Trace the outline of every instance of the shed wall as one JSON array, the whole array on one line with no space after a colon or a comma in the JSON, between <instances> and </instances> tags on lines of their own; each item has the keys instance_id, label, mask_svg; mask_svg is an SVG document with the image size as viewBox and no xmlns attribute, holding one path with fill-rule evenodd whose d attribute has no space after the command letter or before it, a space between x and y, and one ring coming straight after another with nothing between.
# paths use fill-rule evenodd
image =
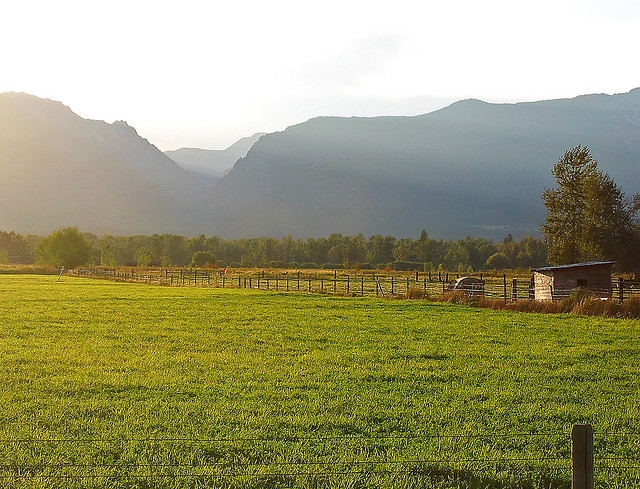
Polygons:
<instances>
[{"instance_id":1,"label":"shed wall","mask_svg":"<svg viewBox=\"0 0 640 489\"><path fill-rule=\"evenodd\" d=\"M534 296L536 300L551 300L563 298L568 296L579 286L584 283L587 289L602 297L609 297L611 294L611 264L604 264L602 265L594 265L579 267L573 267L554 269L534 272Z\"/></svg>"},{"instance_id":2,"label":"shed wall","mask_svg":"<svg viewBox=\"0 0 640 489\"><path fill-rule=\"evenodd\" d=\"M552 292L553 282L553 272L543 272L535 271L534 274L534 296L535 300L553 300Z\"/></svg>"}]
</instances>

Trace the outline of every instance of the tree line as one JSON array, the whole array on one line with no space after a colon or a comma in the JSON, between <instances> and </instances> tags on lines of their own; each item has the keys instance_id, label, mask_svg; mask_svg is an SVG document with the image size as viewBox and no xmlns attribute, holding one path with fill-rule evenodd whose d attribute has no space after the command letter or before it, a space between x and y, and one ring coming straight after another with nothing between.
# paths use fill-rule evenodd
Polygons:
<instances>
[{"instance_id":1,"label":"tree line","mask_svg":"<svg viewBox=\"0 0 640 489\"><path fill-rule=\"evenodd\" d=\"M501 242L495 243L487 239L467 237L459 240L437 240L429 237L424 229L417 239L378 235L367 238L362 234L346 236L336 233L327 237L298 239L288 236L281 238L222 239L203 235L192 237L170 234L139 235L122 237L109 235L101 236L81 232L75 228L63 228L44 238L31 235L24 236L11 232L0 232L0 262L23 263L38 263L69 267L84 265L119 266L184 266L310 268L392 268L398 270L444 270L464 272L491 269L542 267L546 262L546 246L542 240L529 236L517 242L509 235Z\"/></svg>"},{"instance_id":2,"label":"tree line","mask_svg":"<svg viewBox=\"0 0 640 489\"><path fill-rule=\"evenodd\" d=\"M71 228L63 228L44 238L32 235L22 236L13 232L0 232L0 263L40 263L69 267L81 265L123 266L187 266L307 268L392 268L398 270L441 270L470 272L478 270L539 267L546 264L559 265L596 260L615 260L619 272L633 272L640 278L640 193L628 199L611 177L600 170L588 147L576 146L565 153L550 171L556 179L557 188L543 190L542 199L547 209L546 219L541 228L545 241L529 236L517 242L509 235L498 244L480 237L446 241L432 239L424 229L417 239L377 235L367 238L362 234L346 236L337 233L321 238L296 239L289 235L281 239L263 238L225 240L218 237L201 235L193 238L170 234L146 236L98 236Z\"/></svg>"}]
</instances>

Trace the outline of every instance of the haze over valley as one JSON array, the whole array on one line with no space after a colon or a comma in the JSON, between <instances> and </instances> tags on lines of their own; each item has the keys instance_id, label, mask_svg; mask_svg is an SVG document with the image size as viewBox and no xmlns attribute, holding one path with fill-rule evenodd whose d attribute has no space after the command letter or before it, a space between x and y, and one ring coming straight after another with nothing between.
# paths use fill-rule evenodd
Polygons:
<instances>
[{"instance_id":1,"label":"haze over valley","mask_svg":"<svg viewBox=\"0 0 640 489\"><path fill-rule=\"evenodd\" d=\"M204 234L225 237L286 236L302 237L325 236L335 232L346 234L417 236L423 228L436 238L454 239L469 235L500 239L510 232L516 237L538 233L545 212L539 195L554 182L549 171L564 151L578 144L588 146L601 165L630 195L640 188L638 161L640 153L640 88L619 95L583 95L576 98L513 104L495 104L465 99L435 112L411 117L318 117L277 132L244 138L225 150L184 149L163 153L124 122L112 123L82 119L62 103L18 93L0 94L0 229L42 234L70 224L95 234Z\"/></svg>"}]
</instances>

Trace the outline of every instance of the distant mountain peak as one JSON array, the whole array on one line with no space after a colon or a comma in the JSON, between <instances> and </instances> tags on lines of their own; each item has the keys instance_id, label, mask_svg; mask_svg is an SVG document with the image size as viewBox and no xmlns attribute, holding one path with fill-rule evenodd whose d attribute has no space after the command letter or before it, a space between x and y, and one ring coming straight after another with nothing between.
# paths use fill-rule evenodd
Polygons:
<instances>
[{"instance_id":1,"label":"distant mountain peak","mask_svg":"<svg viewBox=\"0 0 640 489\"><path fill-rule=\"evenodd\" d=\"M181 148L177 150L167 151L164 153L184 169L206 181L211 181L222 177L229 171L237 161L245 156L251 148L265 133L256 133L249 137L242 138L234 143L224 150L211 150L196 148Z\"/></svg>"}]
</instances>

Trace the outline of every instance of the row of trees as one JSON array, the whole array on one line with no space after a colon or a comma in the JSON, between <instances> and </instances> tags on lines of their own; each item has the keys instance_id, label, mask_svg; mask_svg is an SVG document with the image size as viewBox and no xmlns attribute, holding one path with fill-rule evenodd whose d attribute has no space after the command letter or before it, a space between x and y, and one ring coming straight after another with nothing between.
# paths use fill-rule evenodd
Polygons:
<instances>
[{"instance_id":1,"label":"row of trees","mask_svg":"<svg viewBox=\"0 0 640 489\"><path fill-rule=\"evenodd\" d=\"M577 146L564 154L552 169L558 188L544 190L542 198L547 209L547 217L542 226L545 242L529 236L517 242L509 235L499 244L480 238L449 241L431 239L424 229L418 239L377 235L366 238L361 234L353 236L334 234L325 238L294 239L290 236L281 239L263 238L228 240L202 235L192 238L171 234L123 237L82 234L75 228L62 229L43 239L0 231L0 263L10 261L27 263L35 259L40 262L69 267L85 264L110 266L125 265L195 266L292 267L310 268L319 266L368 267L391 266L396 269L441 268L463 272L485 269L526 268L541 266L547 262L547 249L549 263L558 265L596 260L616 260L619 271L640 273L640 224L637 215L640 210L640 193L628 199L610 176L599 169L588 148Z\"/></svg>"},{"instance_id":2,"label":"row of trees","mask_svg":"<svg viewBox=\"0 0 640 489\"><path fill-rule=\"evenodd\" d=\"M397 269L435 270L439 268L463 272L487 269L526 268L545 265L546 249L542 240L531 237L516 242L510 235L498 244L482 238L468 238L452 241L431 239L425 230L417 239L377 235L366 238L361 234L352 236L337 234L321 238L295 239L290 236L280 239L262 238L226 240L202 235L194 238L170 234L146 236L99 236L81 232L75 228L64 228L36 241L32 235L27 239L13 233L14 239L26 245L33 242L33 250L25 249L22 256L33 257L40 263L70 267L81 265L126 266L191 266L294 267L309 268L322 266L376 268L390 266Z\"/></svg>"}]
</instances>

